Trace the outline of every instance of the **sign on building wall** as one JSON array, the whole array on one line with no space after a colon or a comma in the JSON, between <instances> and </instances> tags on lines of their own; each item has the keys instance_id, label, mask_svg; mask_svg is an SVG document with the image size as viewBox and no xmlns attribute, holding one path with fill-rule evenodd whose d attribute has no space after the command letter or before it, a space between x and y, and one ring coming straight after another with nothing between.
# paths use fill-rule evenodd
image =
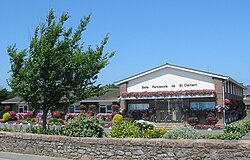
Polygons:
<instances>
[{"instance_id":1,"label":"sign on building wall","mask_svg":"<svg viewBox=\"0 0 250 160\"><path fill-rule=\"evenodd\" d=\"M207 76L180 70L168 68L165 69L161 70L160 70L138 78L133 80L129 81L128 85L127 92L143 92L148 91L146 92L164 91L168 91L187 90L192 90L211 89L215 89L214 86L214 82L212 78L212 77Z\"/></svg>"}]
</instances>

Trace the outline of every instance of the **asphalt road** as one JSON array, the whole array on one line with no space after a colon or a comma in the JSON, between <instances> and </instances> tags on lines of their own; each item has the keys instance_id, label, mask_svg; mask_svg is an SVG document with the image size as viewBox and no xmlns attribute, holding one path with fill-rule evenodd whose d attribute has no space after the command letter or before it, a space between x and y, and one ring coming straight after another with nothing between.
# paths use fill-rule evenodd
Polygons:
<instances>
[{"instance_id":1,"label":"asphalt road","mask_svg":"<svg viewBox=\"0 0 250 160\"><path fill-rule=\"evenodd\" d=\"M54 157L42 156L35 155L25 154L16 153L8 152L0 152L0 160L69 160L65 158L58 158Z\"/></svg>"}]
</instances>

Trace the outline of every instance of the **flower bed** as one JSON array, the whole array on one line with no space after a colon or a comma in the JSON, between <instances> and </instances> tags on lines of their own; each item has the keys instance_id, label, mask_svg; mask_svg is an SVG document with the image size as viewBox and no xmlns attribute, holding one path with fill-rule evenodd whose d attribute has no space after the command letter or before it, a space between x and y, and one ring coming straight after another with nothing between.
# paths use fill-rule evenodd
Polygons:
<instances>
[{"instance_id":1,"label":"flower bed","mask_svg":"<svg viewBox=\"0 0 250 160\"><path fill-rule=\"evenodd\" d=\"M196 129L222 129L223 127L219 125L210 125L202 124L198 124L193 127Z\"/></svg>"},{"instance_id":2,"label":"flower bed","mask_svg":"<svg viewBox=\"0 0 250 160\"><path fill-rule=\"evenodd\" d=\"M208 95L215 94L215 90L210 90L204 89L206 90L189 90L173 91L166 91L150 92L124 92L120 95L124 98L139 97L164 97L181 96L195 96Z\"/></svg>"},{"instance_id":3,"label":"flower bed","mask_svg":"<svg viewBox=\"0 0 250 160\"><path fill-rule=\"evenodd\" d=\"M79 113L67 113L65 116L65 120L66 120L76 117L80 117L81 114Z\"/></svg>"}]
</instances>

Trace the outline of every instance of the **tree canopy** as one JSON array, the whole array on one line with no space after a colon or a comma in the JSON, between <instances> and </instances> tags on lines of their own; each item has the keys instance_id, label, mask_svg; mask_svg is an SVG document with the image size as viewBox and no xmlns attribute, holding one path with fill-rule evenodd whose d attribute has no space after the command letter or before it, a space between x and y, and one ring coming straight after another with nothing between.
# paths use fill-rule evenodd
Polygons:
<instances>
[{"instance_id":1,"label":"tree canopy","mask_svg":"<svg viewBox=\"0 0 250 160\"><path fill-rule=\"evenodd\" d=\"M10 86L16 94L31 104L33 108L42 109L45 118L43 120L45 128L46 120L46 116L48 111L51 107L62 108L78 100L84 99L91 96L99 95L103 91L99 84L96 84L99 71L107 65L109 60L114 54L114 52L108 53L104 53L104 47L108 40L108 34L96 48L89 46L85 47L83 42L80 42L82 37L82 33L90 21L90 15L87 16L80 20L78 27L74 31L72 27L67 29L63 26L69 17L68 13L63 13L58 20L56 17L54 11L52 8L47 16L46 21L36 27L33 38L31 39L29 47L18 52L15 45L8 47L8 53L10 57L11 65L11 77L8 82Z\"/></svg>"}]
</instances>

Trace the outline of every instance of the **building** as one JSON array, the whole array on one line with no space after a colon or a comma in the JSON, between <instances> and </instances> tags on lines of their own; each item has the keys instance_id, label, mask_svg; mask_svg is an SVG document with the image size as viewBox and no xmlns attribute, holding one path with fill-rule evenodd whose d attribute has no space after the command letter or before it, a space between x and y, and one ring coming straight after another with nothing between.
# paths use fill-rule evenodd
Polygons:
<instances>
[{"instance_id":1,"label":"building","mask_svg":"<svg viewBox=\"0 0 250 160\"><path fill-rule=\"evenodd\" d=\"M27 113L30 109L31 111L31 109L28 103L24 101L21 101L23 100L19 97L13 97L15 98L8 99L4 101L1 102L2 104L6 106L7 105L11 107L11 110L16 112L17 113Z\"/></svg>"},{"instance_id":2,"label":"building","mask_svg":"<svg viewBox=\"0 0 250 160\"><path fill-rule=\"evenodd\" d=\"M197 116L199 120L199 123L205 123L206 118L209 116L213 116L217 117L219 121L218 124L224 124L244 117L243 96L243 86L232 78L222 75L198 70L179 66L166 63L163 65L135 75L116 82L115 85L120 86L120 106L123 108L134 117L139 119L145 116L151 121L158 122L181 122L186 120L190 117ZM224 101L227 102L225 105Z\"/></svg>"},{"instance_id":3,"label":"building","mask_svg":"<svg viewBox=\"0 0 250 160\"><path fill-rule=\"evenodd\" d=\"M98 97L91 97L84 100L82 100L73 104L69 106L66 112L69 113L79 113L81 112L80 107L80 105L96 105L97 109L97 113L109 113L113 112L111 107L113 103L114 104L118 104L119 92L119 88L111 88L110 90L103 95L102 95ZM6 106L6 105L11 106L11 110L16 112L17 113L26 113L29 111L34 111L34 110L31 105L31 104L24 101L19 97L13 97L15 98L8 99L4 101L2 101L2 104Z\"/></svg>"},{"instance_id":4,"label":"building","mask_svg":"<svg viewBox=\"0 0 250 160\"><path fill-rule=\"evenodd\" d=\"M243 95L244 93L244 102L246 106L247 109L250 109L250 85L246 85L248 86L245 86L245 89Z\"/></svg>"}]
</instances>

